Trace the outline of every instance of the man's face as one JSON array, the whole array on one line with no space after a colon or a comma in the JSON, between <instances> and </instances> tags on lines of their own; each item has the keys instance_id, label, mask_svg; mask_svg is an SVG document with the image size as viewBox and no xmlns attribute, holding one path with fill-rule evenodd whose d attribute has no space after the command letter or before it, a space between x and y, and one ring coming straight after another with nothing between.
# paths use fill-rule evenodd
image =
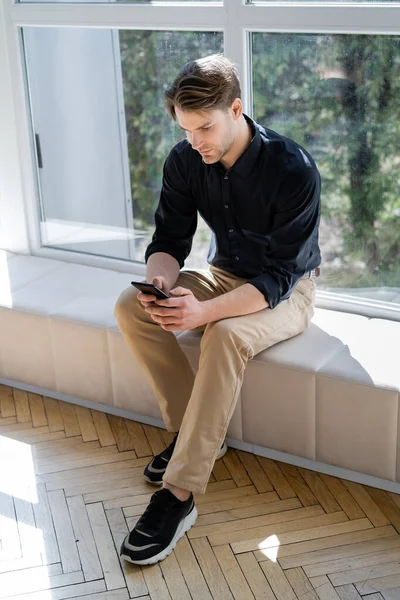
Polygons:
<instances>
[{"instance_id":1,"label":"man's face","mask_svg":"<svg viewBox=\"0 0 400 600\"><path fill-rule=\"evenodd\" d=\"M214 110L198 111L182 111L175 106L175 109L178 125L186 132L187 138L192 147L200 153L205 164L212 164L217 162L226 155L231 148L235 140L236 126L236 121L231 110L222 110L218 109Z\"/></svg>"}]
</instances>

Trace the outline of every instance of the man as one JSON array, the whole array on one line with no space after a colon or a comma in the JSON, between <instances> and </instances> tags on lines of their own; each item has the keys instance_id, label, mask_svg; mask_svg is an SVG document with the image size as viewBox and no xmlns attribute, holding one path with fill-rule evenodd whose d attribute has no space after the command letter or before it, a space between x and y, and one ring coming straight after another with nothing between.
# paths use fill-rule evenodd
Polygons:
<instances>
[{"instance_id":1,"label":"man","mask_svg":"<svg viewBox=\"0 0 400 600\"><path fill-rule=\"evenodd\" d=\"M115 313L122 333L132 352L145 371L157 396L167 431L178 433L170 447L151 461L145 470L145 479L163 488L154 494L148 507L122 545L121 556L135 564L153 564L171 553L177 542L194 523L197 515L192 493L204 493L215 460L226 451L224 439L240 390L247 361L271 345L299 334L308 326L312 316L315 296L314 271L320 263L318 232L320 216L320 176L311 156L294 142L259 125L243 114L239 81L233 63L221 54L186 63L166 95L167 109L188 137L173 148L164 165L162 190L155 218L155 232L146 252L146 281L155 284L171 296L163 301L129 288L119 297ZM214 232L208 258L209 270L181 270L190 251L197 224L198 211ZM199 369L195 376L173 332L192 329L203 331Z\"/></svg>"}]
</instances>

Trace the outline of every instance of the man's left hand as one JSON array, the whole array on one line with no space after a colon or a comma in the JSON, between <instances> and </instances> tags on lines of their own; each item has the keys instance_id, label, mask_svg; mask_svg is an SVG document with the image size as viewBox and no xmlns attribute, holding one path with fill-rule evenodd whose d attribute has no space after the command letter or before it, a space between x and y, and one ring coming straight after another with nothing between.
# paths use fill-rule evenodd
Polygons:
<instances>
[{"instance_id":1,"label":"man's left hand","mask_svg":"<svg viewBox=\"0 0 400 600\"><path fill-rule=\"evenodd\" d=\"M178 287L170 291L170 298L163 300L157 300L145 309L151 316L152 319L157 323L166 331L180 331L193 329L206 323L207 321L204 303L197 300L191 290L182 287Z\"/></svg>"}]
</instances>

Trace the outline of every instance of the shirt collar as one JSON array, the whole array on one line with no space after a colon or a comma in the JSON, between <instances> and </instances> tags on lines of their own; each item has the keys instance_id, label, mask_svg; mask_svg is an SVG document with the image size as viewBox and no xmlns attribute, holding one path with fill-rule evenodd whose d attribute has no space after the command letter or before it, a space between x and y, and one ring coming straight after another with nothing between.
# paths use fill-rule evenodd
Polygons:
<instances>
[{"instance_id":1,"label":"shirt collar","mask_svg":"<svg viewBox=\"0 0 400 600\"><path fill-rule=\"evenodd\" d=\"M243 153L237 160L231 168L242 176L247 176L252 170L258 157L262 142L260 132L258 126L251 118L244 114L242 115L250 126L253 136L249 145Z\"/></svg>"},{"instance_id":2,"label":"shirt collar","mask_svg":"<svg viewBox=\"0 0 400 600\"><path fill-rule=\"evenodd\" d=\"M249 117L243 113L243 115L246 121L250 126L253 136L249 145L233 165L230 170L233 170L243 176L247 176L253 168L259 153L262 143L260 131L258 125ZM226 171L220 161L210 166Z\"/></svg>"}]
</instances>

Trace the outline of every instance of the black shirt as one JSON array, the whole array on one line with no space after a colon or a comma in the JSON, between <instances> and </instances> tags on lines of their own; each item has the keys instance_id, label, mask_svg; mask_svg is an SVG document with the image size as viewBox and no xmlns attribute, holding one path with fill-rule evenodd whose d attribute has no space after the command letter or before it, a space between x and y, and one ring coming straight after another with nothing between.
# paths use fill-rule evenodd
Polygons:
<instances>
[{"instance_id":1,"label":"black shirt","mask_svg":"<svg viewBox=\"0 0 400 600\"><path fill-rule=\"evenodd\" d=\"M164 165L162 188L158 207L155 214L155 231L145 254L146 263L151 253L166 252L177 260L181 268L190 252L197 224L198 211L213 232L207 262L245 279L264 295L271 309L290 296L293 289L302 275L320 265L321 257L318 242L318 230L321 209L320 196L320 175L310 154L295 142L256 123L246 116L254 136L249 146L228 172L220 162L210 165L204 163L199 153L185 140L177 144L170 153Z\"/></svg>"}]
</instances>

